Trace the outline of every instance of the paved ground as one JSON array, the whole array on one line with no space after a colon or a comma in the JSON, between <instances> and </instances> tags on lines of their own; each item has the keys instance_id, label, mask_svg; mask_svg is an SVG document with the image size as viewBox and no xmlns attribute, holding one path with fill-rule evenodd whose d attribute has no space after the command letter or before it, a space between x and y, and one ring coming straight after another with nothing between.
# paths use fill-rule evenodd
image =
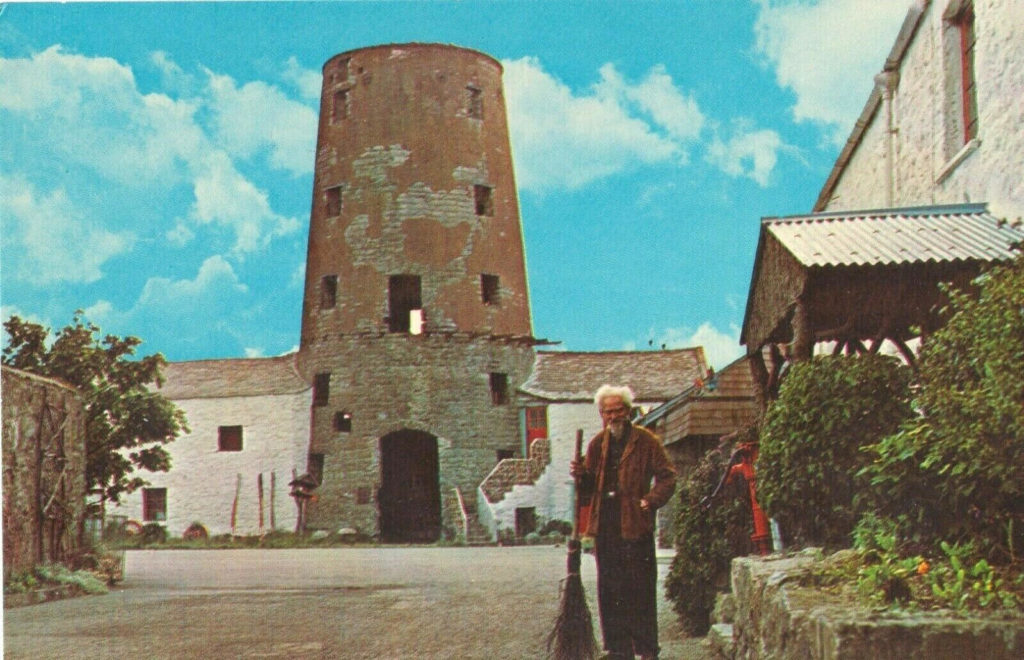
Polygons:
<instances>
[{"instance_id":1,"label":"paved ground","mask_svg":"<svg viewBox=\"0 0 1024 660\"><path fill-rule=\"evenodd\" d=\"M12 659L197 658L282 658L293 659L370 658L419 659L503 659L544 658L545 640L557 615L559 583L565 572L565 548L536 546L507 548L417 548L403 547L296 550L136 551L127 553L125 582L108 595L77 598L4 611L4 657ZM667 603L661 602L661 628L664 660L703 660L711 656L700 639L684 639ZM584 555L584 586L596 621L593 557ZM661 575L668 570L668 557L660 559Z\"/></svg>"}]
</instances>

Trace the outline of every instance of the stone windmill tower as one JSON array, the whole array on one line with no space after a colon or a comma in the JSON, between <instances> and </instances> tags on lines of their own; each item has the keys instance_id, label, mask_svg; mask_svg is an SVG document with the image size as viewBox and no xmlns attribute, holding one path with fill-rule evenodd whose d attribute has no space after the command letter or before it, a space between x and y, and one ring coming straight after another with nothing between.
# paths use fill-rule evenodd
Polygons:
<instances>
[{"instance_id":1,"label":"stone windmill tower","mask_svg":"<svg viewBox=\"0 0 1024 660\"><path fill-rule=\"evenodd\" d=\"M309 469L323 478L307 520L312 527L351 526L391 541L436 540L447 517L457 515L455 489L472 503L478 485L501 457L523 454L513 392L528 377L534 354L522 239L499 62L482 53L448 45L404 44L355 49L332 57L324 67L302 321L300 366L314 386Z\"/></svg>"}]
</instances>

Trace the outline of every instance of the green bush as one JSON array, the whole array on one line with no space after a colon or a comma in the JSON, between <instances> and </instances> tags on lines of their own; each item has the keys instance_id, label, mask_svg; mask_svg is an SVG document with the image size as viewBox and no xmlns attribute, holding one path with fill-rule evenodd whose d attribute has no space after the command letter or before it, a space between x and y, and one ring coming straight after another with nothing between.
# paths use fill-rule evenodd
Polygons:
<instances>
[{"instance_id":1,"label":"green bush","mask_svg":"<svg viewBox=\"0 0 1024 660\"><path fill-rule=\"evenodd\" d=\"M752 519L747 491L743 483L735 483L724 489L708 508L701 501L711 493L720 480L735 444L726 442L704 456L693 469L680 478L678 490L679 506L676 516L676 553L665 581L665 593L679 616L683 629L690 635L704 635L710 626L710 617L718 594L728 591L730 562L733 557L748 554L751 548ZM740 440L752 440L755 432L751 431Z\"/></svg>"},{"instance_id":2,"label":"green bush","mask_svg":"<svg viewBox=\"0 0 1024 660\"><path fill-rule=\"evenodd\" d=\"M1019 559L1024 540L1024 366L1024 257L1018 257L1014 263L995 268L979 279L977 297L950 290L949 318L944 327L929 337L922 347L919 363L919 386L914 407L921 413L869 449L873 462L865 468L862 475L870 481L870 506L899 523L902 537L924 549L934 549L942 540L952 545L973 542L979 557L1002 564Z\"/></svg>"},{"instance_id":3,"label":"green bush","mask_svg":"<svg viewBox=\"0 0 1024 660\"><path fill-rule=\"evenodd\" d=\"M892 357L871 354L856 356L818 356L812 360L795 364L782 382L779 397L768 409L762 431L757 469L759 498L768 515L777 519L787 546L822 545L828 547L847 547L856 521L855 495L867 482L856 474L870 459L862 448L894 432L912 413L910 402L911 370Z\"/></svg>"}]
</instances>

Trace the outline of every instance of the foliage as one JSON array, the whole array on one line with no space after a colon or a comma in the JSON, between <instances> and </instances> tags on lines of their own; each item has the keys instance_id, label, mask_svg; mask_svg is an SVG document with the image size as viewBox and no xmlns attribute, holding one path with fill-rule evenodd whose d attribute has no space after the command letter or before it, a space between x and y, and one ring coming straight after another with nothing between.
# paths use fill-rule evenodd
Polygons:
<instances>
[{"instance_id":1,"label":"foliage","mask_svg":"<svg viewBox=\"0 0 1024 660\"><path fill-rule=\"evenodd\" d=\"M1024 383L1024 257L1018 257L1014 263L994 268L979 279L977 297L950 290L947 325L926 339L919 360L920 387L914 403L921 414L905 423L899 431L869 448L874 462L863 471L874 493L870 505L901 523L902 533L925 549L943 540L953 545L974 540L978 553L989 560L1004 563L1018 558L1024 537Z\"/></svg>"},{"instance_id":2,"label":"foliage","mask_svg":"<svg viewBox=\"0 0 1024 660\"><path fill-rule=\"evenodd\" d=\"M749 536L752 531L752 519L746 488L738 483L727 488L708 506L702 501L712 492L727 466L734 444L724 441L720 446L706 454L695 467L680 478L678 494L679 502L675 525L677 535L676 553L665 581L666 596L671 601L685 631L692 635L704 635L710 626L710 617L718 594L727 591L730 563L733 557L747 554L751 548ZM752 429L739 438L739 442L752 439L755 433Z\"/></svg>"},{"instance_id":3,"label":"foliage","mask_svg":"<svg viewBox=\"0 0 1024 660\"><path fill-rule=\"evenodd\" d=\"M767 410L762 431L757 469L759 498L769 515L777 519L789 545L848 546L856 518L854 495L866 482L856 474L869 458L860 449L895 431L910 414L910 370L891 357L870 354L858 356L820 356L793 366L782 383L779 397Z\"/></svg>"},{"instance_id":4,"label":"foliage","mask_svg":"<svg viewBox=\"0 0 1024 660\"><path fill-rule=\"evenodd\" d=\"M101 507L107 502L118 502L123 494L129 493L146 483L135 471L167 471L170 466L169 456L164 446L187 429L184 414L162 395L149 389L149 385L162 385L161 368L167 363L160 353L135 359L135 351L142 341L135 337L100 336L100 328L83 320L83 312L77 311L70 324L58 331L50 344L50 329L12 315L4 324L9 343L3 349L2 364L61 380L77 388L85 399L87 444L86 479L88 492L99 492Z\"/></svg>"}]
</instances>

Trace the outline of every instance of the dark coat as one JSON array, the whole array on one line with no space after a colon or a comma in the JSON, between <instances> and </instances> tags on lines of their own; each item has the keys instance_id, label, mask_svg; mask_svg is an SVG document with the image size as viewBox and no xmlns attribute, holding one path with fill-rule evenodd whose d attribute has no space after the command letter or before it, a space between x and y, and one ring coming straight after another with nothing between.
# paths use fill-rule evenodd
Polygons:
<instances>
[{"instance_id":1,"label":"dark coat","mask_svg":"<svg viewBox=\"0 0 1024 660\"><path fill-rule=\"evenodd\" d=\"M675 490L676 472L659 437L643 427L632 426L629 439L623 451L618 470L618 492L621 503L621 531L623 539L639 539L655 530L655 511L666 504ZM585 534L597 537L600 516L601 496L605 479L604 470L611 433L606 429L592 438L588 444L584 462L585 473L580 478L580 502L590 502L591 506L588 525ZM646 499L652 507L646 512L640 508L640 499Z\"/></svg>"}]
</instances>

